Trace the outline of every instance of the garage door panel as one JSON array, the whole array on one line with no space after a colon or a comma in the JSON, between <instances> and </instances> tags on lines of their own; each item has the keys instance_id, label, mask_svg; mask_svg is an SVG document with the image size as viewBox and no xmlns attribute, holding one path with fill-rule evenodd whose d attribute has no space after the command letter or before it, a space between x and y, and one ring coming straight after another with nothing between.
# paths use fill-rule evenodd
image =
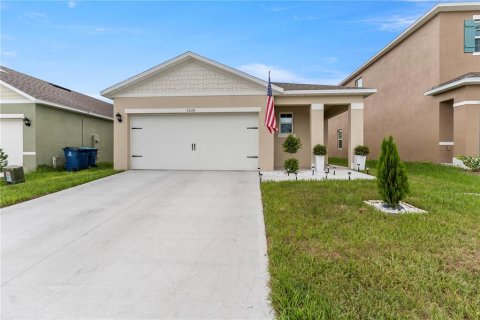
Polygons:
<instances>
[{"instance_id":1,"label":"garage door panel","mask_svg":"<svg viewBox=\"0 0 480 320\"><path fill-rule=\"evenodd\" d=\"M218 114L168 115L133 115L131 121L131 156L131 169L162 169L185 170L256 170L258 166L258 158L252 158L258 156L258 114Z\"/></svg>"}]
</instances>

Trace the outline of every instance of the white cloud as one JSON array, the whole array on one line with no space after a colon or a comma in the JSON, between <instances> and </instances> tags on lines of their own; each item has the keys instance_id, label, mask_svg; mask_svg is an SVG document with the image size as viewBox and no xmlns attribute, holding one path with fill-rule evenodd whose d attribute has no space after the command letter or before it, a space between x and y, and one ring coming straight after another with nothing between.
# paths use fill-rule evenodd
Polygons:
<instances>
[{"instance_id":1,"label":"white cloud","mask_svg":"<svg viewBox=\"0 0 480 320\"><path fill-rule=\"evenodd\" d=\"M337 62L338 60L338 58L336 57L324 57L326 58L321 58L320 60L330 64L333 64Z\"/></svg>"},{"instance_id":2,"label":"white cloud","mask_svg":"<svg viewBox=\"0 0 480 320\"><path fill-rule=\"evenodd\" d=\"M77 2L73 0L69 0L71 1L68 1L68 6L69 8L73 8L77 6Z\"/></svg>"},{"instance_id":3,"label":"white cloud","mask_svg":"<svg viewBox=\"0 0 480 320\"><path fill-rule=\"evenodd\" d=\"M288 6L289 5L285 6L275 6L269 9L273 12L280 12L287 11L301 7L303 7L306 5L292 5Z\"/></svg>"},{"instance_id":4,"label":"white cloud","mask_svg":"<svg viewBox=\"0 0 480 320\"><path fill-rule=\"evenodd\" d=\"M22 14L23 18L27 18L28 19L23 19L23 21L29 23L29 24L33 23L38 24L48 24L49 22L49 18L47 14L43 12L25 12Z\"/></svg>"},{"instance_id":5,"label":"white cloud","mask_svg":"<svg viewBox=\"0 0 480 320\"><path fill-rule=\"evenodd\" d=\"M421 15L417 15L401 16L395 15L388 17L379 17L371 18L355 21L353 22L358 22L365 23L369 25L376 26L379 30L386 31L398 31L402 30L406 28L415 22Z\"/></svg>"},{"instance_id":6,"label":"white cloud","mask_svg":"<svg viewBox=\"0 0 480 320\"><path fill-rule=\"evenodd\" d=\"M337 71L324 69L321 73L327 75L323 77L310 77L277 66L267 65L259 63L253 63L239 66L238 69L253 76L264 80L268 80L268 72L271 71L271 78L272 82L282 82L303 83L326 84L337 84L346 76L342 73Z\"/></svg>"},{"instance_id":7,"label":"white cloud","mask_svg":"<svg viewBox=\"0 0 480 320\"><path fill-rule=\"evenodd\" d=\"M3 40L14 40L15 38L6 34L0 34L0 39Z\"/></svg>"},{"instance_id":8,"label":"white cloud","mask_svg":"<svg viewBox=\"0 0 480 320\"><path fill-rule=\"evenodd\" d=\"M17 57L17 53L14 51L3 51L2 50L1 55L7 57L15 58Z\"/></svg>"},{"instance_id":9,"label":"white cloud","mask_svg":"<svg viewBox=\"0 0 480 320\"><path fill-rule=\"evenodd\" d=\"M57 26L60 28L65 28L87 35L109 35L121 33L132 34L142 34L142 30L138 28L118 27L109 27L99 26L91 25L93 26L83 25L72 25L70 26Z\"/></svg>"}]
</instances>

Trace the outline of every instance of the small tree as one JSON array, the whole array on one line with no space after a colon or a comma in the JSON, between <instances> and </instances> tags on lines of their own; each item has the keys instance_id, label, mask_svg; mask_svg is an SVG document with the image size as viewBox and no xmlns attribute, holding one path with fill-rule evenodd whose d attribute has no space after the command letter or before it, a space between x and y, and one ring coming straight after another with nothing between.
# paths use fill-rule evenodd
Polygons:
<instances>
[{"instance_id":1,"label":"small tree","mask_svg":"<svg viewBox=\"0 0 480 320\"><path fill-rule=\"evenodd\" d=\"M379 192L385 202L390 206L394 208L398 206L400 201L404 199L409 190L408 180L406 170L404 165L401 161L398 152L396 144L395 145L392 135L388 139L384 139L381 146L381 154L377 166L378 175L377 178L377 183Z\"/></svg>"},{"instance_id":2,"label":"small tree","mask_svg":"<svg viewBox=\"0 0 480 320\"><path fill-rule=\"evenodd\" d=\"M301 149L302 145L300 138L294 136L294 135L290 134L286 139L282 145L283 149L283 151L288 153L291 155L297 153L298 150ZM287 174L293 173L297 173L299 169L299 163L298 159L294 158L289 158L291 159L287 159L284 163L284 167L287 172Z\"/></svg>"},{"instance_id":3,"label":"small tree","mask_svg":"<svg viewBox=\"0 0 480 320\"><path fill-rule=\"evenodd\" d=\"M298 150L301 149L302 145L300 138L293 136L295 135L289 134L288 136L282 145L283 149L283 151L289 153L289 154L293 154L297 153Z\"/></svg>"},{"instance_id":4,"label":"small tree","mask_svg":"<svg viewBox=\"0 0 480 320\"><path fill-rule=\"evenodd\" d=\"M7 161L8 156L1 147L0 150L0 172L5 167L8 165L8 159Z\"/></svg>"},{"instance_id":5,"label":"small tree","mask_svg":"<svg viewBox=\"0 0 480 320\"><path fill-rule=\"evenodd\" d=\"M284 167L287 172L287 174L293 173L297 173L299 169L299 160L295 158L289 158L291 159L287 159L284 163Z\"/></svg>"}]
</instances>

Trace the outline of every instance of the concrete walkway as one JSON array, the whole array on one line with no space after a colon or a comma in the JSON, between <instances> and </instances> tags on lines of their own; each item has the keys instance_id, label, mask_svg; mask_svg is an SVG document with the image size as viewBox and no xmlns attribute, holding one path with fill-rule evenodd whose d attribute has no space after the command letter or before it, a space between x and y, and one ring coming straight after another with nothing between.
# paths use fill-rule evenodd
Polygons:
<instances>
[{"instance_id":1,"label":"concrete walkway","mask_svg":"<svg viewBox=\"0 0 480 320\"><path fill-rule=\"evenodd\" d=\"M293 174L287 175L284 170L268 171L262 171L262 181L284 181L307 180L373 180L376 178L371 175L344 167L340 166L330 166L328 174L323 171L319 172L310 170L299 170L297 175Z\"/></svg>"},{"instance_id":2,"label":"concrete walkway","mask_svg":"<svg viewBox=\"0 0 480 320\"><path fill-rule=\"evenodd\" d=\"M207 319L267 319L273 317L268 304L266 242L257 172L209 172L130 171L3 209L1 215L1 319L8 319Z\"/></svg>"}]
</instances>

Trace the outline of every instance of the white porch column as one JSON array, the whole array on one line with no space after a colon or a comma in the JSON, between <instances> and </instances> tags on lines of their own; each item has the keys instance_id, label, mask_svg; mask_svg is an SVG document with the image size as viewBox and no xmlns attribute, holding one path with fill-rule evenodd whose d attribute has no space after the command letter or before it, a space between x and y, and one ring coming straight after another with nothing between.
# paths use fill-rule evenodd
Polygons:
<instances>
[{"instance_id":1,"label":"white porch column","mask_svg":"<svg viewBox=\"0 0 480 320\"><path fill-rule=\"evenodd\" d=\"M327 148L327 154L328 152L329 137L328 134L328 119L324 119L324 144ZM325 156L325 163L327 166L328 162L328 154L326 158Z\"/></svg>"},{"instance_id":2,"label":"white porch column","mask_svg":"<svg viewBox=\"0 0 480 320\"><path fill-rule=\"evenodd\" d=\"M312 159L311 163L313 163L313 148L316 144L320 144L325 145L324 126L324 104L312 104L310 110L310 139L311 143L310 147L311 159Z\"/></svg>"},{"instance_id":3,"label":"white porch column","mask_svg":"<svg viewBox=\"0 0 480 320\"><path fill-rule=\"evenodd\" d=\"M348 110L348 126L349 130L348 145L348 161L351 169L356 169L357 165L354 163L354 148L358 145L364 145L364 139L363 135L364 131L364 103L350 103Z\"/></svg>"}]
</instances>

